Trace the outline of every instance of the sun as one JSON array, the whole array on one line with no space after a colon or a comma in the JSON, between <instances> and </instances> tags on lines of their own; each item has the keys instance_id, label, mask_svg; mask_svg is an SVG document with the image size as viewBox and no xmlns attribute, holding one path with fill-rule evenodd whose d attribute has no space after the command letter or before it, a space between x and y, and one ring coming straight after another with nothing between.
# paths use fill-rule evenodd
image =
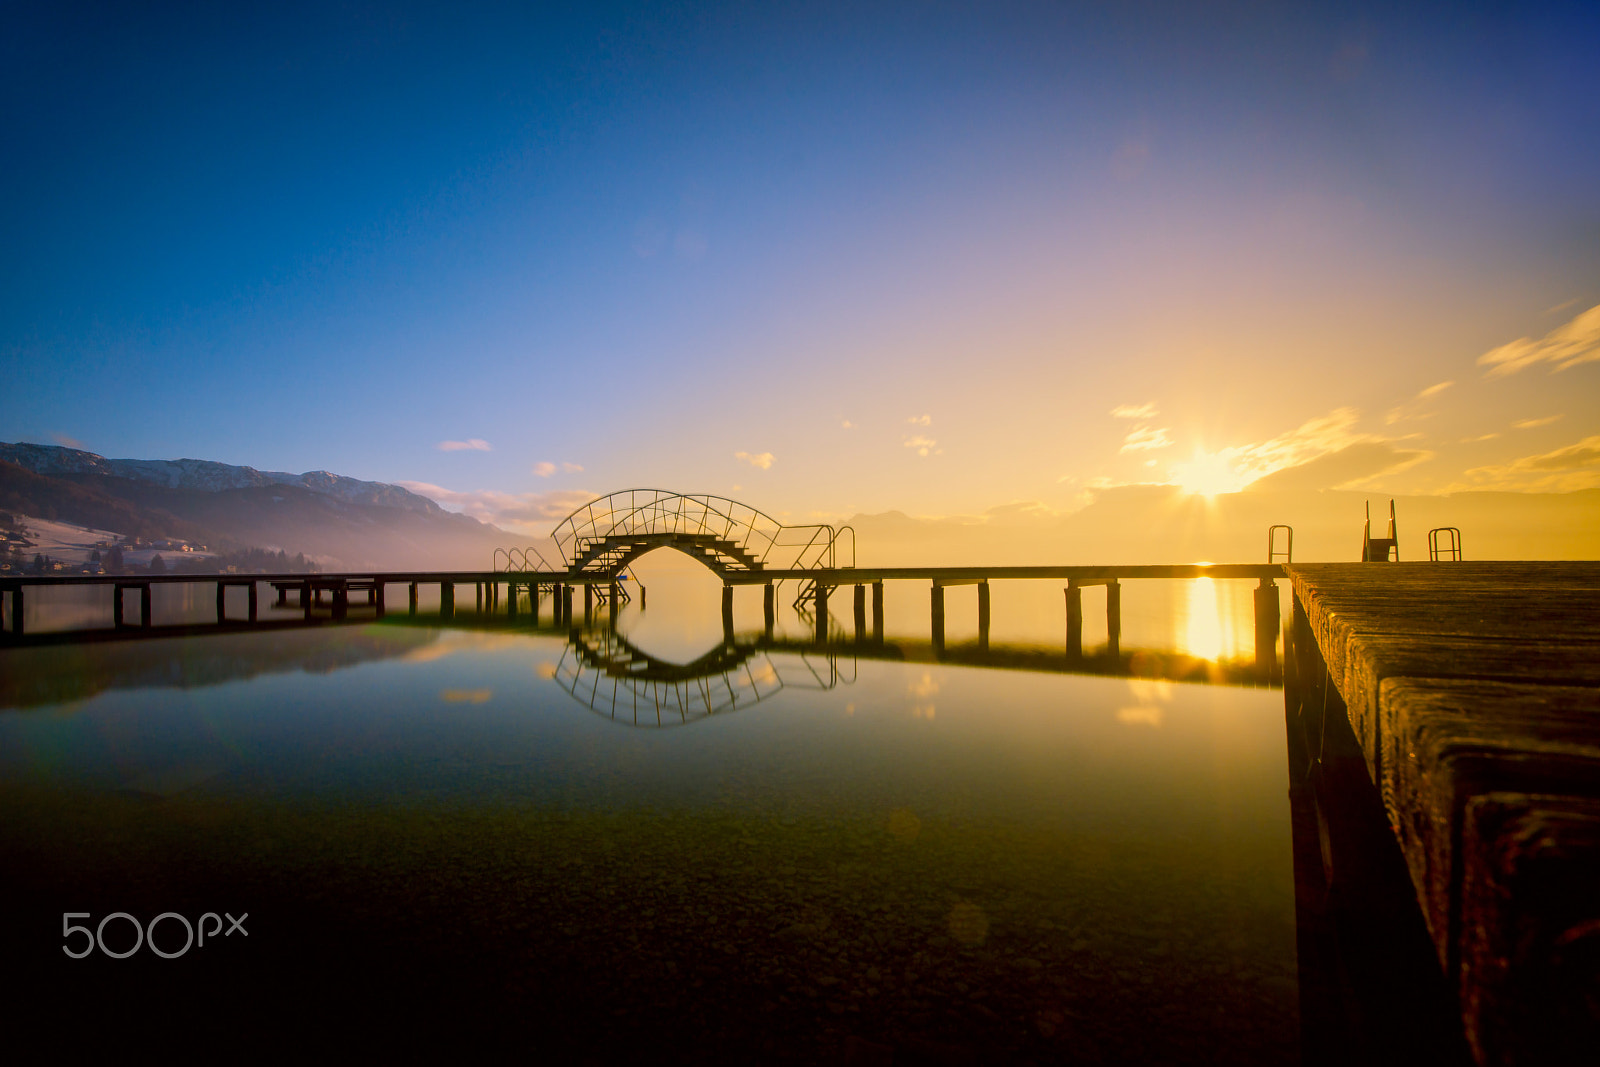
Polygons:
<instances>
[{"instance_id":1,"label":"sun","mask_svg":"<svg viewBox=\"0 0 1600 1067\"><path fill-rule=\"evenodd\" d=\"M1236 471L1228 456L1220 453L1207 453L1197 448L1190 461L1175 465L1170 472L1171 479L1187 493L1212 497L1219 494L1237 492L1242 488L1245 480Z\"/></svg>"}]
</instances>

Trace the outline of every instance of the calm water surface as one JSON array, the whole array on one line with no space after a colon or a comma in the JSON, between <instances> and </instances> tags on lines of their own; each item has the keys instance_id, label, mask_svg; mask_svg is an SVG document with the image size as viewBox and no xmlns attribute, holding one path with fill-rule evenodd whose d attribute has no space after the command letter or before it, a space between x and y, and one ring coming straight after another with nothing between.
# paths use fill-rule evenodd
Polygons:
<instances>
[{"instance_id":1,"label":"calm water surface","mask_svg":"<svg viewBox=\"0 0 1600 1067\"><path fill-rule=\"evenodd\" d=\"M1297 1057L1295 915L1280 691L763 650L739 653L709 678L621 686L583 661L565 635L375 624L0 652L0 806L13 964L39 976L30 1011L68 1019L67 1005L97 1004L131 1034L180 1022L240 1047L331 1032L370 1043L518 1041L526 1050L603 1063L644 1049L667 1062L730 1056L792 1062L1293 1062ZM248 931L166 960L144 948L125 959L67 959L60 930L63 914L249 913ZM720 616L668 580L652 585L649 612L629 608L618 625L634 646L683 664L721 642ZM119 918L102 932L112 952L133 945L132 925ZM157 943L175 952L184 932L169 919ZM1209 644L1249 624L1194 630Z\"/></svg>"}]
</instances>

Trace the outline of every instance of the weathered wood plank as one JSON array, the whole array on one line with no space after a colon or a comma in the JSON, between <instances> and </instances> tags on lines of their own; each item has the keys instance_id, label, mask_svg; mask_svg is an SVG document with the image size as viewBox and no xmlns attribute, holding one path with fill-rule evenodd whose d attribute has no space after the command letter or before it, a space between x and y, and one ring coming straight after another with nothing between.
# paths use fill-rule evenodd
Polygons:
<instances>
[{"instance_id":1,"label":"weathered wood plank","mask_svg":"<svg viewBox=\"0 0 1600 1067\"><path fill-rule=\"evenodd\" d=\"M1600 1039L1600 785L1600 562L1561 563L1296 565L1288 568L1291 582L1397 836L1439 958L1459 994L1466 1034L1480 1063L1561 1062Z\"/></svg>"},{"instance_id":2,"label":"weathered wood plank","mask_svg":"<svg viewBox=\"0 0 1600 1067\"><path fill-rule=\"evenodd\" d=\"M1571 797L1496 792L1474 798L1467 806L1463 829L1463 941L1460 990L1467 1039L1480 1064L1593 1064L1600 1040L1600 942L1600 803Z\"/></svg>"},{"instance_id":3,"label":"weathered wood plank","mask_svg":"<svg viewBox=\"0 0 1600 1067\"><path fill-rule=\"evenodd\" d=\"M1454 679L1400 678L1383 682L1382 701L1388 725L1382 795L1418 891L1442 964L1453 974L1461 927L1458 905L1461 882L1461 824L1466 806L1473 797L1496 791L1600 796L1600 688L1522 685Z\"/></svg>"}]
</instances>

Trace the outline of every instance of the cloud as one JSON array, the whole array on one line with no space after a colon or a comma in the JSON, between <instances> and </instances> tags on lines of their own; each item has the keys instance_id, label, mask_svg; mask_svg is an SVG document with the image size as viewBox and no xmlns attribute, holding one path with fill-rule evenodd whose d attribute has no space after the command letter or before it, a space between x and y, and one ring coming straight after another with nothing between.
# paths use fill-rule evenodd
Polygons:
<instances>
[{"instance_id":1,"label":"cloud","mask_svg":"<svg viewBox=\"0 0 1600 1067\"><path fill-rule=\"evenodd\" d=\"M1174 443L1167 435L1167 428L1159 428L1153 429L1146 426L1139 426L1126 435L1119 453L1167 448Z\"/></svg>"},{"instance_id":2,"label":"cloud","mask_svg":"<svg viewBox=\"0 0 1600 1067\"><path fill-rule=\"evenodd\" d=\"M1391 409L1387 414L1385 420L1390 426L1403 419L1427 417L1433 413L1422 410L1431 399L1454 385L1454 381L1443 381L1422 390L1410 400Z\"/></svg>"},{"instance_id":3,"label":"cloud","mask_svg":"<svg viewBox=\"0 0 1600 1067\"><path fill-rule=\"evenodd\" d=\"M1563 417L1562 413L1549 416L1519 420L1512 423L1512 427L1518 429L1531 429L1553 424Z\"/></svg>"},{"instance_id":4,"label":"cloud","mask_svg":"<svg viewBox=\"0 0 1600 1067\"><path fill-rule=\"evenodd\" d=\"M1173 472L1174 480L1192 489L1203 482L1220 493L1248 486L1259 488L1283 488L1291 484L1303 488L1330 488L1394 472L1431 458L1432 453L1394 450L1388 439L1354 430L1360 413L1346 406L1307 420L1296 428L1265 441L1226 448L1214 453L1197 452L1193 460ZM1281 471L1304 466L1327 456L1328 461L1297 476L1264 483L1262 479ZM1379 447L1346 451L1357 445L1374 445ZM1335 460L1333 454L1346 453Z\"/></svg>"},{"instance_id":5,"label":"cloud","mask_svg":"<svg viewBox=\"0 0 1600 1067\"><path fill-rule=\"evenodd\" d=\"M1502 435L1497 432L1491 432L1485 434L1461 439L1460 443L1476 443L1496 439Z\"/></svg>"},{"instance_id":6,"label":"cloud","mask_svg":"<svg viewBox=\"0 0 1600 1067\"><path fill-rule=\"evenodd\" d=\"M754 454L748 452L740 451L734 454L735 458L759 469L766 470L772 467L774 460L773 454L769 452Z\"/></svg>"},{"instance_id":7,"label":"cloud","mask_svg":"<svg viewBox=\"0 0 1600 1067\"><path fill-rule=\"evenodd\" d=\"M1434 453L1418 450L1398 450L1388 443L1372 441L1357 443L1297 465L1281 469L1257 479L1245 488L1252 491L1302 491L1345 487L1385 474L1392 474L1431 458Z\"/></svg>"},{"instance_id":8,"label":"cloud","mask_svg":"<svg viewBox=\"0 0 1600 1067\"><path fill-rule=\"evenodd\" d=\"M851 421L846 419L841 421L841 428L846 429L850 429L854 427L854 425Z\"/></svg>"},{"instance_id":9,"label":"cloud","mask_svg":"<svg viewBox=\"0 0 1600 1067\"><path fill-rule=\"evenodd\" d=\"M1538 363L1554 363L1553 373L1584 363L1600 360L1600 305L1596 305L1563 325L1551 331L1538 341L1524 337L1494 349L1479 357L1477 365L1490 367L1485 376L1492 378L1509 375Z\"/></svg>"},{"instance_id":10,"label":"cloud","mask_svg":"<svg viewBox=\"0 0 1600 1067\"><path fill-rule=\"evenodd\" d=\"M435 446L438 450L447 452L462 451L492 451L492 447L487 441L480 439L470 439L466 441L440 441Z\"/></svg>"},{"instance_id":11,"label":"cloud","mask_svg":"<svg viewBox=\"0 0 1600 1067\"><path fill-rule=\"evenodd\" d=\"M921 435L916 435L905 439L904 443L905 447L916 450L919 456L926 457L933 453L942 453L942 450L937 448L937 440Z\"/></svg>"},{"instance_id":12,"label":"cloud","mask_svg":"<svg viewBox=\"0 0 1600 1067\"><path fill-rule=\"evenodd\" d=\"M52 433L50 437L59 445L74 449L85 450L86 446L82 442L67 435L59 433Z\"/></svg>"},{"instance_id":13,"label":"cloud","mask_svg":"<svg viewBox=\"0 0 1600 1067\"><path fill-rule=\"evenodd\" d=\"M1120 405L1110 410L1111 417L1142 420L1154 418L1158 412L1153 402L1140 405Z\"/></svg>"},{"instance_id":14,"label":"cloud","mask_svg":"<svg viewBox=\"0 0 1600 1067\"><path fill-rule=\"evenodd\" d=\"M532 469L532 473L539 477L547 478L553 475L557 469L554 463L546 461L542 461L535 464Z\"/></svg>"},{"instance_id":15,"label":"cloud","mask_svg":"<svg viewBox=\"0 0 1600 1067\"><path fill-rule=\"evenodd\" d=\"M562 470L566 473L574 473L583 472L585 468L581 465L564 461L561 465Z\"/></svg>"},{"instance_id":16,"label":"cloud","mask_svg":"<svg viewBox=\"0 0 1600 1067\"><path fill-rule=\"evenodd\" d=\"M912 425L927 426L931 426L931 416L927 414L917 416L913 416L906 419L906 423Z\"/></svg>"},{"instance_id":17,"label":"cloud","mask_svg":"<svg viewBox=\"0 0 1600 1067\"><path fill-rule=\"evenodd\" d=\"M1563 492L1600 486L1600 435L1594 435L1570 445L1549 452L1524 457L1507 464L1470 469L1466 474L1475 483L1468 488L1548 492Z\"/></svg>"},{"instance_id":18,"label":"cloud","mask_svg":"<svg viewBox=\"0 0 1600 1067\"><path fill-rule=\"evenodd\" d=\"M515 526L530 527L535 524L563 519L580 506L598 498L596 493L578 490L515 494L491 490L467 492L454 491L433 484L411 481L402 481L397 483L408 490L433 500L444 507L499 526Z\"/></svg>"}]
</instances>

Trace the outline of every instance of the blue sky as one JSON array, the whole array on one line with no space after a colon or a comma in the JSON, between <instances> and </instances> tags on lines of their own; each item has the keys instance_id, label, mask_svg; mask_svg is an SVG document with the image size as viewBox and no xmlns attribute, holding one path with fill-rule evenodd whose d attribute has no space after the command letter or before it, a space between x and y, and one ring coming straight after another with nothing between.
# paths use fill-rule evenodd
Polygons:
<instances>
[{"instance_id":1,"label":"blue sky","mask_svg":"<svg viewBox=\"0 0 1600 1067\"><path fill-rule=\"evenodd\" d=\"M0 353L7 391L0 440L71 441L111 457L207 459L411 483L477 515L513 523L628 484L731 493L772 511L968 513L1021 500L1067 509L1101 486L1156 480L1224 488L1306 464L1327 483L1418 493L1470 488L1572 489L1600 483L1600 338L1580 316L1600 302L1600 11L1591 5L875 4L779 5L39 5L10 8L0 67L6 162L0 177ZM1511 374L1478 360L1502 345L1566 330Z\"/></svg>"}]
</instances>

